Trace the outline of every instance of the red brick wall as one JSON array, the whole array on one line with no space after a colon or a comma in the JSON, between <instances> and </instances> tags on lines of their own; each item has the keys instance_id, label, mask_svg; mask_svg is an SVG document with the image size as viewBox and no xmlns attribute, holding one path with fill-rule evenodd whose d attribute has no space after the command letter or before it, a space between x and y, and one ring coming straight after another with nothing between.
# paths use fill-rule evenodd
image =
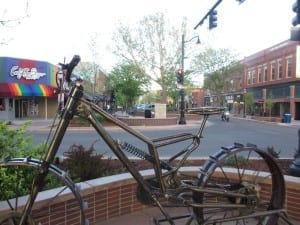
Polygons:
<instances>
[{"instance_id":1,"label":"red brick wall","mask_svg":"<svg viewBox=\"0 0 300 225\"><path fill-rule=\"evenodd\" d=\"M97 179L92 181L88 181L84 183L84 187L81 192L83 199L88 202L88 208L85 213L91 224L95 224L98 222L140 210L147 207L138 202L136 195L136 182L127 174L119 175L114 179L107 177ZM61 200L56 199L57 203L48 208L42 210L51 210L51 216L35 222L40 222L44 225L77 225L80 217L78 210L71 210L78 205L75 200L70 200L68 196L63 196ZM285 176L286 184L286 200L285 207L290 218L300 222L300 216L299 212L300 204L300 179L296 177ZM42 213L44 212L40 209L33 213ZM35 206L39 206L38 202Z\"/></svg>"}]
</instances>

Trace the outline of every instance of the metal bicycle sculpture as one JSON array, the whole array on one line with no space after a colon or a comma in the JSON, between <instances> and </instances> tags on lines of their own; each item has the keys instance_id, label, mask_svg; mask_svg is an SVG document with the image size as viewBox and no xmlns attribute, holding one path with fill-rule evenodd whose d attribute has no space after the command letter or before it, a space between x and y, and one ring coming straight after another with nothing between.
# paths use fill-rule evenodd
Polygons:
<instances>
[{"instance_id":1,"label":"metal bicycle sculpture","mask_svg":"<svg viewBox=\"0 0 300 225\"><path fill-rule=\"evenodd\" d=\"M80 83L76 81L71 82L72 71L81 59L76 54L69 64L61 64L61 71L67 83L72 83L66 103L52 138L48 145L44 155L41 159L25 158L7 158L0 162L0 177L10 177L10 182L3 183L0 178L0 225L22 225L45 224L46 218L54 216L52 210L40 210L44 207L51 208L58 198L66 192L72 193L74 204L70 209L66 209L78 214L78 220L74 224L88 224L85 214L85 210L88 206L80 195L80 191L66 173L52 164L71 119L75 114L87 119L111 149L116 156L137 182L137 197L144 204L154 205L159 208L162 214L162 219L154 219L155 225L166 221L170 224L176 224L176 220L184 218L186 220L185 224L223 224L233 221L237 224L257 224L276 225L279 219L291 224L284 211L285 187L282 171L271 155L253 145L234 144L229 147L222 147L201 166L196 177L181 170L189 157L199 146L204 128L209 115L221 113L220 108L206 108L190 109L191 113L201 114L202 122L196 133L181 133L153 139L146 137L117 119L102 109L86 96ZM141 141L141 146L133 146L129 140L123 140L115 139L97 119L97 115L101 115L133 136ZM154 176L145 178L130 160L127 154L128 152L139 157L152 165L154 169ZM186 147L178 151L170 158L162 160L159 154L163 147L169 145L175 145L179 142L187 142ZM189 214L181 216L172 216L168 211L168 207L187 207ZM40 194L50 187L52 179L61 180L61 187L48 190L50 198L41 199ZM28 177L33 182L24 186L23 175ZM259 158L262 163L256 163L255 170L250 164Z\"/></svg>"}]
</instances>

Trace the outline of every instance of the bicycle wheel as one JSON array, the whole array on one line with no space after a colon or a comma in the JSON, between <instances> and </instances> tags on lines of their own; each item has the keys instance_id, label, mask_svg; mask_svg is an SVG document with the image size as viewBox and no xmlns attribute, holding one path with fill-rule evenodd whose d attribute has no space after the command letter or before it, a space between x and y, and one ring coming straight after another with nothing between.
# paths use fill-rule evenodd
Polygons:
<instances>
[{"instance_id":1,"label":"bicycle wheel","mask_svg":"<svg viewBox=\"0 0 300 225\"><path fill-rule=\"evenodd\" d=\"M50 165L43 189L39 193L27 218L26 217L25 225L44 224L51 224L55 223L64 224L86 224L84 210L87 206L83 201L76 186L66 173L53 165ZM42 163L38 160L30 158L14 158L0 162L0 225L6 225L19 224L22 215L22 211L27 200L32 186L32 181L41 168ZM62 214L62 210L69 210L68 215Z\"/></svg>"},{"instance_id":2,"label":"bicycle wheel","mask_svg":"<svg viewBox=\"0 0 300 225\"><path fill-rule=\"evenodd\" d=\"M283 175L281 169L270 154L257 148L254 145L245 147L239 144L233 146L228 148L223 148L207 160L203 166L198 177L198 186L205 189L204 191L193 191L193 200L196 206L192 209L199 224L226 224L226 222L235 221L235 224L253 224L276 225L279 217L279 214L283 208L285 196L285 185Z\"/></svg>"}]
</instances>

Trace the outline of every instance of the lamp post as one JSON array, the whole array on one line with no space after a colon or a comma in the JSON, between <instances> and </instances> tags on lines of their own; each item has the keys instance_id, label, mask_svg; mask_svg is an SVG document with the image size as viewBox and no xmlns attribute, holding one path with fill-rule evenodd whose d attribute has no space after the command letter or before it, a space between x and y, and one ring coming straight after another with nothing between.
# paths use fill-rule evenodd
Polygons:
<instances>
[{"instance_id":1,"label":"lamp post","mask_svg":"<svg viewBox=\"0 0 300 225\"><path fill-rule=\"evenodd\" d=\"M181 99L180 110L180 118L178 124L186 124L186 122L184 113L185 109L184 98L185 91L184 93L184 88L182 87L179 92L180 94ZM181 57L181 68L184 73L184 60L185 56L184 55L185 53L184 48L184 44L191 41L196 38L197 38L197 40L196 44L200 44L200 39L198 35L191 38L190 40L186 41L185 42L185 37L183 33L182 38L182 44L181 48L182 52ZM184 79L182 76L182 86L184 82Z\"/></svg>"}]
</instances>

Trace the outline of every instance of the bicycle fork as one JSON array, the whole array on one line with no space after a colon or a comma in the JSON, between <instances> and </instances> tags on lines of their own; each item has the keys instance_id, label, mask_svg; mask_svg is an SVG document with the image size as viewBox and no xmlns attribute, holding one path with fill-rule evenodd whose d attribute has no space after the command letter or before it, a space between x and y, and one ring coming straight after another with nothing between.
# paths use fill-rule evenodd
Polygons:
<instances>
[{"instance_id":1,"label":"bicycle fork","mask_svg":"<svg viewBox=\"0 0 300 225\"><path fill-rule=\"evenodd\" d=\"M61 120L60 120L54 135L50 143L47 153L44 158L42 165L32 184L32 189L28 199L24 207L21 218L20 217L19 225L25 225L28 218L32 210L33 205L39 192L41 191L45 184L45 179L48 173L50 165L54 159L60 144L63 138L67 128L70 122L73 117L79 101L83 94L81 85L77 85L74 87L72 87L66 106L63 112Z\"/></svg>"}]
</instances>

